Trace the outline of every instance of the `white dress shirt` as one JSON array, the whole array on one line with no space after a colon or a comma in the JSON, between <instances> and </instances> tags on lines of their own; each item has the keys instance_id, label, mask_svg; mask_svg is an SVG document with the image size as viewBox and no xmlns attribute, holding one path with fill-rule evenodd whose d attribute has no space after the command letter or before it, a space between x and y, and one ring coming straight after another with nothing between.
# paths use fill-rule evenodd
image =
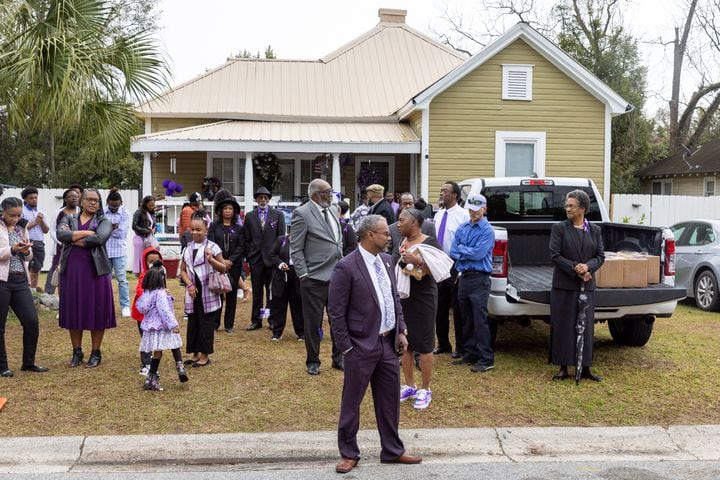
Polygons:
<instances>
[{"instance_id":1,"label":"white dress shirt","mask_svg":"<svg viewBox=\"0 0 720 480\"><path fill-rule=\"evenodd\" d=\"M458 203L456 205L447 210L448 213L442 247L443 251L447 254L449 254L454 238L456 232L460 225L470 220L469 219L469 214L466 209L462 208ZM446 208L442 208L434 215L434 220L436 231L436 235L439 239L440 228Z\"/></svg>"},{"instance_id":2,"label":"white dress shirt","mask_svg":"<svg viewBox=\"0 0 720 480\"><path fill-rule=\"evenodd\" d=\"M358 245L358 250L360 251L373 284L374 289L380 305L381 318L379 334L381 334L394 329L394 323L389 329L385 324L386 317L385 312L385 308L386 308L383 294L380 287L375 268L375 262L378 256L372 254L366 250L360 245ZM384 275L388 285L391 285L391 281L384 265L381 269L381 274ZM381 263L384 263L381 257L380 259ZM390 308L394 308L393 304Z\"/></svg>"}]
</instances>

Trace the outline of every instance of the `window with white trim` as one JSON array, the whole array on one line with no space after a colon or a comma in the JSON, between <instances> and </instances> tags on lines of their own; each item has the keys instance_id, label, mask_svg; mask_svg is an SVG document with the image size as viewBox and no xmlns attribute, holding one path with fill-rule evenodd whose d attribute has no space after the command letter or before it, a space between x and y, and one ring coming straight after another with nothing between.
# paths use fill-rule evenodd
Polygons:
<instances>
[{"instance_id":1,"label":"window with white trim","mask_svg":"<svg viewBox=\"0 0 720 480\"><path fill-rule=\"evenodd\" d=\"M212 158L212 166L213 176L219 179L222 184L222 188L226 189L234 193L235 192L234 177L234 158Z\"/></svg>"},{"instance_id":2,"label":"window with white trim","mask_svg":"<svg viewBox=\"0 0 720 480\"><path fill-rule=\"evenodd\" d=\"M532 100L533 65L525 65L503 64L502 87L502 100L519 100L528 101Z\"/></svg>"},{"instance_id":3,"label":"window with white trim","mask_svg":"<svg viewBox=\"0 0 720 480\"><path fill-rule=\"evenodd\" d=\"M220 180L222 187L237 195L241 194L244 187L244 173L245 159L238 154L212 152L208 152L207 157L207 164L206 175L216 177Z\"/></svg>"},{"instance_id":4,"label":"window with white trim","mask_svg":"<svg viewBox=\"0 0 720 480\"><path fill-rule=\"evenodd\" d=\"M716 181L715 177L705 177L704 182L704 196L713 196L715 195L715 191Z\"/></svg>"},{"instance_id":5,"label":"window with white trim","mask_svg":"<svg viewBox=\"0 0 720 480\"><path fill-rule=\"evenodd\" d=\"M546 132L531 132L497 131L495 146L495 177L501 177L518 176L527 177L534 174L541 177L545 175L546 139Z\"/></svg>"},{"instance_id":6,"label":"window with white trim","mask_svg":"<svg viewBox=\"0 0 720 480\"><path fill-rule=\"evenodd\" d=\"M672 180L661 180L659 181L653 181L652 186L652 195L672 195Z\"/></svg>"}]
</instances>

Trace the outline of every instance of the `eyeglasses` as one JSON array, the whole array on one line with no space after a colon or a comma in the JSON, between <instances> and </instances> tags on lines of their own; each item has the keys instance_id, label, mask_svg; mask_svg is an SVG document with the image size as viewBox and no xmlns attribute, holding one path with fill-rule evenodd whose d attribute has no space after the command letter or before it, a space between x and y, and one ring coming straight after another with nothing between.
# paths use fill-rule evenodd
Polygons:
<instances>
[{"instance_id":1,"label":"eyeglasses","mask_svg":"<svg viewBox=\"0 0 720 480\"><path fill-rule=\"evenodd\" d=\"M326 189L328 190L322 190L317 192L324 195L330 195L334 193L335 192L331 189Z\"/></svg>"},{"instance_id":2,"label":"eyeglasses","mask_svg":"<svg viewBox=\"0 0 720 480\"><path fill-rule=\"evenodd\" d=\"M95 198L84 198L83 200L91 204L99 204L100 200Z\"/></svg>"},{"instance_id":3,"label":"eyeglasses","mask_svg":"<svg viewBox=\"0 0 720 480\"><path fill-rule=\"evenodd\" d=\"M579 208L579 206L577 205L567 204L563 207L567 210L574 210Z\"/></svg>"}]
</instances>

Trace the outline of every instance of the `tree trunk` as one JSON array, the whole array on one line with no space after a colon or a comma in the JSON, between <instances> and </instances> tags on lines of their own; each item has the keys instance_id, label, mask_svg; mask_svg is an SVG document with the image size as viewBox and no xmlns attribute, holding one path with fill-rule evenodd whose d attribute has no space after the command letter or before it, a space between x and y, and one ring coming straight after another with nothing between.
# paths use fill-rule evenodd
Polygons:
<instances>
[{"instance_id":1,"label":"tree trunk","mask_svg":"<svg viewBox=\"0 0 720 480\"><path fill-rule=\"evenodd\" d=\"M675 28L675 38L673 44L673 70L671 98L669 102L669 141L670 155L679 150L680 146L685 140L680 134L679 129L679 109L680 87L683 63L687 47L687 42L695 12L698 0L691 0L682 33L681 35L678 27Z\"/></svg>"}]
</instances>

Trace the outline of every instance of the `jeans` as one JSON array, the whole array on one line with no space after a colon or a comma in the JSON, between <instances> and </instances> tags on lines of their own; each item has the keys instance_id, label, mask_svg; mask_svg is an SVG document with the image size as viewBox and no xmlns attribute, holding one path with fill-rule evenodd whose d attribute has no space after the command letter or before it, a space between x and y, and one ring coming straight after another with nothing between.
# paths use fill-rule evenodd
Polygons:
<instances>
[{"instance_id":1,"label":"jeans","mask_svg":"<svg viewBox=\"0 0 720 480\"><path fill-rule=\"evenodd\" d=\"M126 256L120 257L110 258L115 277L118 283L118 288L121 308L130 308L129 291L129 284L127 280L126 263Z\"/></svg>"},{"instance_id":2,"label":"jeans","mask_svg":"<svg viewBox=\"0 0 720 480\"><path fill-rule=\"evenodd\" d=\"M494 365L494 353L488 317L487 305L489 297L491 282L490 273L460 277L458 291L458 306L462 312L463 332L465 337L464 352L464 357L468 360L479 363L484 366Z\"/></svg>"},{"instance_id":3,"label":"jeans","mask_svg":"<svg viewBox=\"0 0 720 480\"><path fill-rule=\"evenodd\" d=\"M10 308L16 314L23 329L23 347L22 366L29 366L34 365L39 333L39 324L36 310L26 275L22 274L10 274L7 281L0 281L0 372L8 369L7 355L5 345L5 326Z\"/></svg>"}]
</instances>

